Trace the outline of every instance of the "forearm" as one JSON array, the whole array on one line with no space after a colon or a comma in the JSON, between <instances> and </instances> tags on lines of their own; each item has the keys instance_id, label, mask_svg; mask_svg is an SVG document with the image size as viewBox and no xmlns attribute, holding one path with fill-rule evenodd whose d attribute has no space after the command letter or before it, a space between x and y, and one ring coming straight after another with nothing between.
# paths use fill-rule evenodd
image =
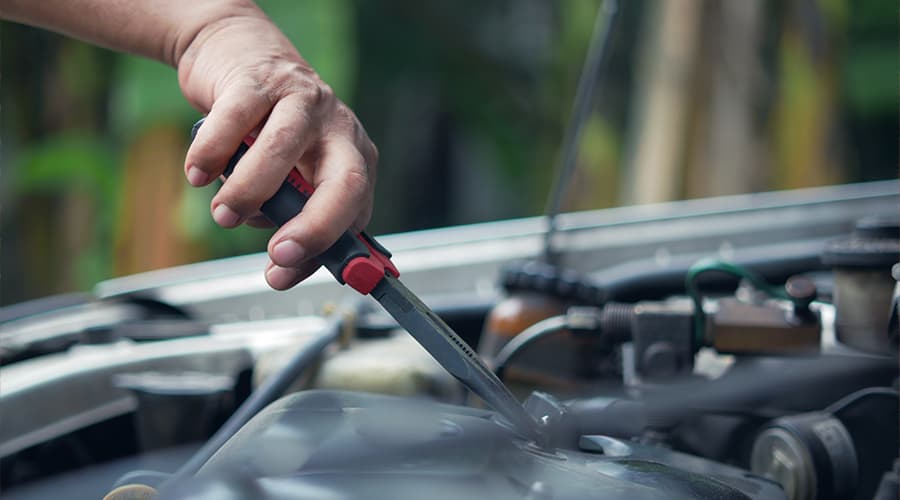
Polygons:
<instances>
[{"instance_id":1,"label":"forearm","mask_svg":"<svg viewBox=\"0 0 900 500\"><path fill-rule=\"evenodd\" d=\"M0 17L57 31L96 44L156 59L176 68L181 91L191 104L207 117L186 155L184 166L187 179L193 186L205 186L221 176L233 153L247 136L256 132L256 140L210 203L213 217L222 227L234 227L246 221L258 221L258 208L278 190L291 170L297 167L316 188L304 210L286 224L270 239L269 252L272 260L265 277L274 289L287 289L311 274L319 266L315 258L333 244L349 227L364 228L371 214L377 151L353 112L340 101L278 29L251 0L0 0Z\"/></svg>"},{"instance_id":2,"label":"forearm","mask_svg":"<svg viewBox=\"0 0 900 500\"><path fill-rule=\"evenodd\" d=\"M148 57L176 67L181 57L200 32L229 17L240 16L264 17L262 13L251 0L6 0L0 0L0 17L14 21L41 27L110 48Z\"/></svg>"}]
</instances>

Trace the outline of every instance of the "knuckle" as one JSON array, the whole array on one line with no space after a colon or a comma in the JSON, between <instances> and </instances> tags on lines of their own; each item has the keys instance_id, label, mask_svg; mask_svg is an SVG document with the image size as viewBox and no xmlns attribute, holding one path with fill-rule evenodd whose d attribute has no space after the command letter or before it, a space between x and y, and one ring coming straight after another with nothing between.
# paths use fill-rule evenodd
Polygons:
<instances>
[{"instance_id":1,"label":"knuckle","mask_svg":"<svg viewBox=\"0 0 900 500\"><path fill-rule=\"evenodd\" d=\"M317 78L301 78L297 83L298 91L302 96L308 107L317 108L330 108L336 100L333 89L328 85Z\"/></svg>"},{"instance_id":2,"label":"knuckle","mask_svg":"<svg viewBox=\"0 0 900 500\"><path fill-rule=\"evenodd\" d=\"M266 66L258 80L255 84L257 91L267 99L273 102L277 101L291 86L296 78L297 69L294 64L282 64L274 63Z\"/></svg>"},{"instance_id":3,"label":"knuckle","mask_svg":"<svg viewBox=\"0 0 900 500\"><path fill-rule=\"evenodd\" d=\"M355 200L365 199L368 195L371 188L370 178L365 171L351 170L343 177L342 182L344 191L350 199Z\"/></svg>"},{"instance_id":4,"label":"knuckle","mask_svg":"<svg viewBox=\"0 0 900 500\"><path fill-rule=\"evenodd\" d=\"M360 143L369 138L364 128L353 111L348 108L344 103L340 102L335 112L336 122L336 127L341 133L354 140L355 142Z\"/></svg>"},{"instance_id":5,"label":"knuckle","mask_svg":"<svg viewBox=\"0 0 900 500\"><path fill-rule=\"evenodd\" d=\"M297 158L292 158L292 153L298 150L300 146L301 136L294 128L287 126L279 126L271 130L267 130L265 142L263 145L266 150L278 160L287 163L292 164L297 161Z\"/></svg>"},{"instance_id":6,"label":"knuckle","mask_svg":"<svg viewBox=\"0 0 900 500\"><path fill-rule=\"evenodd\" d=\"M336 99L334 92L331 86L323 82L319 81L316 86L316 91L315 95L317 103L326 104L332 104Z\"/></svg>"}]
</instances>

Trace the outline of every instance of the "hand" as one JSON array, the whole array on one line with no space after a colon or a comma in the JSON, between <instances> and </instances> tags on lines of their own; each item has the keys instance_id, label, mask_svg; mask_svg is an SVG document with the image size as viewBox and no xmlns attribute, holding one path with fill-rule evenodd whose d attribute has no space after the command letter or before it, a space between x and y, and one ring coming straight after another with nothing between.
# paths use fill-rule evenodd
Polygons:
<instances>
[{"instance_id":1,"label":"hand","mask_svg":"<svg viewBox=\"0 0 900 500\"><path fill-rule=\"evenodd\" d=\"M330 247L349 226L362 231L371 216L378 152L353 112L339 100L278 29L258 9L248 9L239 14L217 20L201 28L177 62L179 82L186 98L197 108L208 115L186 155L185 174L193 186L206 185L221 175L228 161L246 135L257 135L256 141L211 202L212 216L219 225L229 228L245 223L258 226L265 221L259 214L259 207L276 192L291 168L297 165L303 175L316 189L303 211L277 231L269 241L268 252L271 261L266 270L266 281L275 289L288 289L312 274L318 266L313 258Z\"/></svg>"}]
</instances>

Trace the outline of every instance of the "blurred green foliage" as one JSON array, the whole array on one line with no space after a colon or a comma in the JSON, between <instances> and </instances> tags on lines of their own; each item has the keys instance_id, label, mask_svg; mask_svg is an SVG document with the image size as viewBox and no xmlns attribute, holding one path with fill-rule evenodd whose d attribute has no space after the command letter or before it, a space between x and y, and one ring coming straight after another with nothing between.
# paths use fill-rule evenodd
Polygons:
<instances>
[{"instance_id":1,"label":"blurred green foliage","mask_svg":"<svg viewBox=\"0 0 900 500\"><path fill-rule=\"evenodd\" d=\"M83 191L100 201L100 208L112 213L118 186L117 163L116 156L108 144L95 137L65 134L51 137L20 152L13 167L19 172L16 188L20 193L36 193L53 194L61 191L74 189Z\"/></svg>"},{"instance_id":2,"label":"blurred green foliage","mask_svg":"<svg viewBox=\"0 0 900 500\"><path fill-rule=\"evenodd\" d=\"M75 133L53 136L20 152L12 166L19 174L16 178L16 190L23 195L39 195L46 199L72 193L77 193L93 201L92 212L93 224L82 229L89 234L86 248L73 257L72 264L73 282L79 289L86 289L100 278L111 275L112 249L110 243L115 220L119 181L116 156L111 148L97 137L81 136Z\"/></svg>"},{"instance_id":3,"label":"blurred green foliage","mask_svg":"<svg viewBox=\"0 0 900 500\"><path fill-rule=\"evenodd\" d=\"M405 0L259 0L260 5L343 100L352 106L382 152L373 231L388 232L537 214L543 209L595 16L601 0L458 0L453 2ZM180 95L175 70L158 63L111 52L48 33L3 22L0 27L2 166L2 303L74 289L85 289L114 273L116 231L121 225L126 163L130 149L156 127L184 131L186 148L188 129L199 116ZM783 143L799 132L789 114L811 112L822 96L822 60L830 64L840 111L846 115L847 166L844 180L853 181L896 175L898 39L896 4L877 0L794 0L768 2L776 54L762 54L774 69L772 93L784 103ZM594 113L586 125L580 149L579 172L567 204L569 210L603 207L617 204L634 93L641 22L653 0L619 2L622 15L608 71L594 96ZM195 250L183 260L217 257L264 250L269 232L246 228L224 232L207 214L215 187L192 189L182 182L184 191L169 214L152 214L172 221L172 229ZM68 205L58 201L73 196L90 199L83 224L87 243L79 241L75 256L45 248L60 229L53 222ZM780 19L795 11L812 27L795 27ZM28 267L52 259L60 260L41 273ZM159 170L180 174L181 165L158 165Z\"/></svg>"},{"instance_id":4,"label":"blurred green foliage","mask_svg":"<svg viewBox=\"0 0 900 500\"><path fill-rule=\"evenodd\" d=\"M295 45L303 56L332 87L339 98L352 105L357 63L354 17L354 3L350 0L330 0L325 2L318 0L258 0L258 4Z\"/></svg>"},{"instance_id":5,"label":"blurred green foliage","mask_svg":"<svg viewBox=\"0 0 900 500\"><path fill-rule=\"evenodd\" d=\"M875 45L859 51L854 56L848 59L845 68L845 88L848 104L852 109L863 115L879 114L891 109L896 109L900 103L897 90L897 76L900 72L896 48L880 45Z\"/></svg>"}]
</instances>

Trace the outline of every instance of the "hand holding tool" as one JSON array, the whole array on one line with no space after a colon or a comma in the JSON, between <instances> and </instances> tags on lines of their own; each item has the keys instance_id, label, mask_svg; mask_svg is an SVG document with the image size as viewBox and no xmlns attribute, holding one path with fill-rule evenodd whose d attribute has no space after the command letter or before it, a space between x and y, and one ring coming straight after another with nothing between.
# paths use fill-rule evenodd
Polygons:
<instances>
[{"instance_id":1,"label":"hand holding tool","mask_svg":"<svg viewBox=\"0 0 900 500\"><path fill-rule=\"evenodd\" d=\"M444 368L508 420L517 432L541 445L545 444L545 438L538 424L503 384L484 364L474 351L442 320L398 280L399 272L390 259L392 255L367 233L348 230L330 247L316 258L341 284L347 284L363 295L371 294L397 322L407 330ZM295 167L275 194L260 207L263 215L275 224L281 226L298 214L315 190L302 176ZM238 162L249 149L253 139L248 137L231 158L223 174L226 178L230 176ZM193 126L192 140L203 123L202 119Z\"/></svg>"}]
</instances>

